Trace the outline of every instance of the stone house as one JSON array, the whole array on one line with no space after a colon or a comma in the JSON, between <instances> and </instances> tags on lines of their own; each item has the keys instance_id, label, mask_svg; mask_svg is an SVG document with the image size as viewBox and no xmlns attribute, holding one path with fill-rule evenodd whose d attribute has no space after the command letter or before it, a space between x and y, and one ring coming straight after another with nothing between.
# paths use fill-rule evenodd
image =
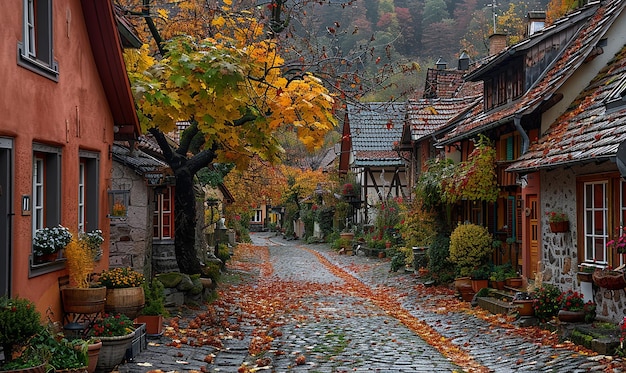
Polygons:
<instances>
[{"instance_id":1,"label":"stone house","mask_svg":"<svg viewBox=\"0 0 626 373\"><path fill-rule=\"evenodd\" d=\"M617 226L621 226L621 180L614 158L624 137L618 125L621 121L620 102L622 91L619 85L624 73L620 66L625 42L624 2L615 0L590 3L563 17L550 26L492 56L466 75L467 80L484 82L483 104L466 117L456 121L453 128L439 140L440 145L469 144L479 134L485 135L494 141L499 155L498 182L501 188L500 200L493 206L483 206L482 220L474 221L469 214L468 220L487 225L495 231L502 230L515 239L514 245L521 255L516 264L523 275L559 285L564 291L569 288L582 289L575 276L577 264L584 263L600 266L621 264L622 259L605 246ZM620 292L606 293L601 290L587 295L600 305L600 317L616 321L623 317L623 301ZM563 233L551 233L546 212L562 211L569 217L570 231Z\"/></svg>"}]
</instances>

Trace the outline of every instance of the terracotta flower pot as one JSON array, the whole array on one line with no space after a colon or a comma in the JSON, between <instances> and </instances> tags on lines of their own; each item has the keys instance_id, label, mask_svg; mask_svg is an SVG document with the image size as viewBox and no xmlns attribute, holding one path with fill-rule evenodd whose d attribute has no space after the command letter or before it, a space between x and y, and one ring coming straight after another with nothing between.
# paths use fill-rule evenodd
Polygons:
<instances>
[{"instance_id":1,"label":"terracotta flower pot","mask_svg":"<svg viewBox=\"0 0 626 373\"><path fill-rule=\"evenodd\" d=\"M472 279L471 282L473 291L476 292L480 291L483 287L484 288L488 287L488 281L487 279L481 280L476 279Z\"/></svg>"},{"instance_id":2,"label":"terracotta flower pot","mask_svg":"<svg viewBox=\"0 0 626 373\"><path fill-rule=\"evenodd\" d=\"M158 336L162 334L163 330L163 315L139 315L135 320L135 322L140 323L145 323L146 327L146 334L149 336Z\"/></svg>"},{"instance_id":3,"label":"terracotta flower pot","mask_svg":"<svg viewBox=\"0 0 626 373\"><path fill-rule=\"evenodd\" d=\"M559 321L564 322L583 322L585 319L585 311L581 310L582 311L577 311L559 310L558 315L557 314Z\"/></svg>"},{"instance_id":4,"label":"terracotta flower pot","mask_svg":"<svg viewBox=\"0 0 626 373\"><path fill-rule=\"evenodd\" d=\"M534 310L533 305L534 301L532 299L530 300L513 300L513 304L517 306L518 308L518 312L520 316L533 316L534 314Z\"/></svg>"},{"instance_id":5,"label":"terracotta flower pot","mask_svg":"<svg viewBox=\"0 0 626 373\"><path fill-rule=\"evenodd\" d=\"M512 277L514 278L509 278L505 280L505 282L506 286L517 289L521 288L523 282L521 277Z\"/></svg>"},{"instance_id":6,"label":"terracotta flower pot","mask_svg":"<svg viewBox=\"0 0 626 373\"><path fill-rule=\"evenodd\" d=\"M553 222L549 223L551 231L554 233L561 233L569 231L569 221L564 221L560 222Z\"/></svg>"},{"instance_id":7,"label":"terracotta flower pot","mask_svg":"<svg viewBox=\"0 0 626 373\"><path fill-rule=\"evenodd\" d=\"M102 346L102 342L99 342L88 345L88 364L87 369L88 373L94 373L96 368L99 356L100 351Z\"/></svg>"}]
</instances>

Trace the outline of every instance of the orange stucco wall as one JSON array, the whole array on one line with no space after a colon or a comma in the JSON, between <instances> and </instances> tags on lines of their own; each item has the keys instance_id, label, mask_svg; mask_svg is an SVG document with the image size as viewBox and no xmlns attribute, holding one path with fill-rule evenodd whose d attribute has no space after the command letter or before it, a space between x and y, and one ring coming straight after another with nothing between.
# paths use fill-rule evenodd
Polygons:
<instances>
[{"instance_id":1,"label":"orange stucco wall","mask_svg":"<svg viewBox=\"0 0 626 373\"><path fill-rule=\"evenodd\" d=\"M2 84L0 95L0 136L12 138L14 148L14 213L12 228L12 274L11 295L29 298L34 301L43 315L50 306L56 320L62 318L57 278L66 274L65 269L29 279L29 256L31 252L32 236L32 216L21 216L21 195L32 195L32 145L33 141L62 147L62 176L61 223L76 233L78 220L78 182L79 148L100 153L99 218L99 227L104 231L105 239L103 258L108 258L109 223L106 217L107 185L110 181L111 161L109 155L109 145L113 140L113 119L94 62L79 0L58 0L53 2L54 8L54 55L59 67L59 80L55 82L17 65L17 44L22 38L22 0L3 0L3 10L0 15L3 31L0 35L0 80ZM101 260L98 270L108 264L106 260Z\"/></svg>"}]
</instances>

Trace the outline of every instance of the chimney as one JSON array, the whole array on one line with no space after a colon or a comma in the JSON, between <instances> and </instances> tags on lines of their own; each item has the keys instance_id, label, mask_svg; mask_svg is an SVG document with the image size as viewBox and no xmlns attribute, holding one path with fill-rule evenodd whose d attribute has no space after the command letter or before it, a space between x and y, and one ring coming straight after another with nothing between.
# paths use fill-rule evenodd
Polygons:
<instances>
[{"instance_id":1,"label":"chimney","mask_svg":"<svg viewBox=\"0 0 626 373\"><path fill-rule=\"evenodd\" d=\"M444 61L443 61L442 57L439 57L439 58L435 64L438 71L439 70L445 70L447 67L447 63Z\"/></svg>"},{"instance_id":2,"label":"chimney","mask_svg":"<svg viewBox=\"0 0 626 373\"><path fill-rule=\"evenodd\" d=\"M469 68L469 59L470 61L469 55L465 52L467 51L463 51L458 60L458 70L463 71L467 71Z\"/></svg>"},{"instance_id":3,"label":"chimney","mask_svg":"<svg viewBox=\"0 0 626 373\"><path fill-rule=\"evenodd\" d=\"M507 44L507 38L506 34L500 33L493 33L489 38L489 55L494 55L499 53L506 48Z\"/></svg>"},{"instance_id":4,"label":"chimney","mask_svg":"<svg viewBox=\"0 0 626 373\"><path fill-rule=\"evenodd\" d=\"M546 13L545 11L529 11L527 15L527 21L528 19L526 35L530 36L537 32L541 30L545 27Z\"/></svg>"}]
</instances>

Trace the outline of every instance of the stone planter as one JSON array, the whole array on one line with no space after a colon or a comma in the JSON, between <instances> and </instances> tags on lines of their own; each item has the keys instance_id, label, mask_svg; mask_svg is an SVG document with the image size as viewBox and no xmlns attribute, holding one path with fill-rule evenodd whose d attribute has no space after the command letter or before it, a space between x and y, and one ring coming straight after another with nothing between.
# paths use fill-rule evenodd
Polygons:
<instances>
[{"instance_id":1,"label":"stone planter","mask_svg":"<svg viewBox=\"0 0 626 373\"><path fill-rule=\"evenodd\" d=\"M126 354L126 351L130 346L134 336L134 331L124 336L112 337L100 337L102 344L95 371L97 373L109 373L118 365L122 362Z\"/></svg>"}]
</instances>

